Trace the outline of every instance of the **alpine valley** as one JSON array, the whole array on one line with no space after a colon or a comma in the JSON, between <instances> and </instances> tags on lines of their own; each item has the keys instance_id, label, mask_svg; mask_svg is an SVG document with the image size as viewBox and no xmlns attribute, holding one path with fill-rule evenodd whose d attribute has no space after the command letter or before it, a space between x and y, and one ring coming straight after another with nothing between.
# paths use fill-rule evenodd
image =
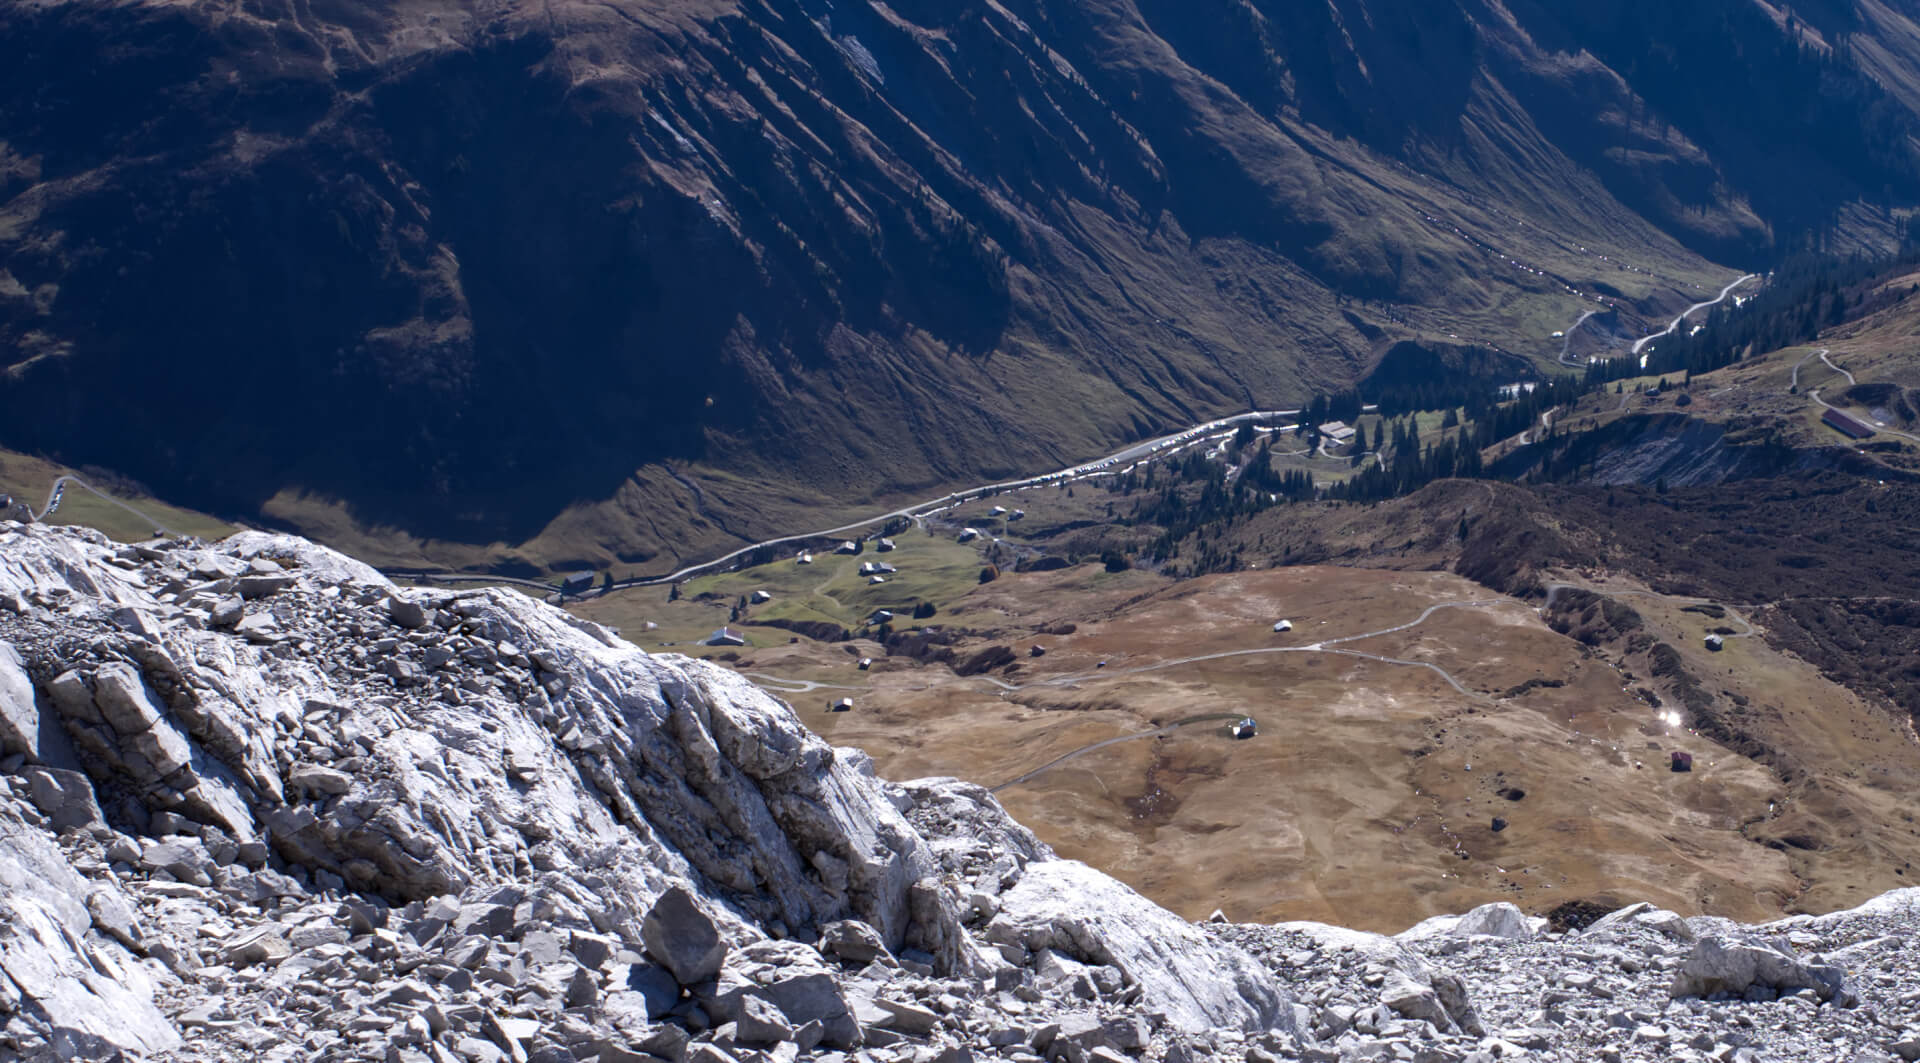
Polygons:
<instances>
[{"instance_id":1,"label":"alpine valley","mask_svg":"<svg viewBox=\"0 0 1920 1063\"><path fill-rule=\"evenodd\" d=\"M1920 10L1909 0L457 0L0 0L0 1060L207 1063L1487 1063L1920 1061L1920 731Z\"/></svg>"}]
</instances>

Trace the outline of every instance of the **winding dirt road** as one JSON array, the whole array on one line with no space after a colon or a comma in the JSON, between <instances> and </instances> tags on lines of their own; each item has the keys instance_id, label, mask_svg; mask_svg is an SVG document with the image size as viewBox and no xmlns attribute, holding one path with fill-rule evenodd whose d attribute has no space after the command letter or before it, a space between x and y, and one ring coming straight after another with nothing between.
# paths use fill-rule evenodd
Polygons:
<instances>
[{"instance_id":1,"label":"winding dirt road","mask_svg":"<svg viewBox=\"0 0 1920 1063\"><path fill-rule=\"evenodd\" d=\"M1793 366L1790 387L1797 392L1801 367L1808 361L1816 357L1828 368L1846 378L1850 387L1856 385L1857 381L1851 373L1830 360L1831 348L1823 347L1804 356ZM1920 437L1893 429L1877 422L1872 426L1882 433L1920 444ZM1814 402L1824 409L1837 410L1841 409L1825 401L1820 394L1821 388L1809 389L1807 394Z\"/></svg>"},{"instance_id":2,"label":"winding dirt road","mask_svg":"<svg viewBox=\"0 0 1920 1063\"><path fill-rule=\"evenodd\" d=\"M1689 316L1698 311L1718 304L1726 299L1735 288L1748 281L1756 278L1758 274L1747 274L1731 282L1713 299L1693 304L1671 321L1665 329L1636 340L1632 346L1630 353L1638 355L1648 343L1673 333Z\"/></svg>"},{"instance_id":3,"label":"winding dirt road","mask_svg":"<svg viewBox=\"0 0 1920 1063\"><path fill-rule=\"evenodd\" d=\"M104 493L74 475L65 474L56 478L50 488L47 500L40 513L34 514L30 505L21 503L33 521L42 522L56 510L66 487L72 485L87 491L103 501L113 505L131 514L160 534L175 535L179 534L146 513L125 502Z\"/></svg>"},{"instance_id":4,"label":"winding dirt road","mask_svg":"<svg viewBox=\"0 0 1920 1063\"><path fill-rule=\"evenodd\" d=\"M1792 368L1790 383L1791 390L1797 393L1799 386L1799 379L1800 371L1806 362L1816 357L1820 357L1824 361L1829 348L1821 348L1820 350L1810 352L1802 357ZM1831 363L1827 363L1831 368Z\"/></svg>"},{"instance_id":5,"label":"winding dirt road","mask_svg":"<svg viewBox=\"0 0 1920 1063\"><path fill-rule=\"evenodd\" d=\"M1601 311L1595 310L1588 310L1563 332L1563 345L1558 357L1558 363L1563 366L1571 368L1582 368L1584 364L1570 357L1570 346L1575 332L1588 320Z\"/></svg>"},{"instance_id":6,"label":"winding dirt road","mask_svg":"<svg viewBox=\"0 0 1920 1063\"><path fill-rule=\"evenodd\" d=\"M1834 371L1845 377L1850 386L1855 386L1857 382L1852 374L1829 360L1830 348L1823 348L1820 352L1820 360Z\"/></svg>"},{"instance_id":7,"label":"winding dirt road","mask_svg":"<svg viewBox=\"0 0 1920 1063\"><path fill-rule=\"evenodd\" d=\"M818 690L835 690L858 691L871 689L865 687L786 678L758 672L741 672L743 676L754 679L775 692L789 694L806 693Z\"/></svg>"},{"instance_id":8,"label":"winding dirt road","mask_svg":"<svg viewBox=\"0 0 1920 1063\"><path fill-rule=\"evenodd\" d=\"M1733 290L1746 282L1757 278L1758 274L1747 274L1732 281L1713 299L1693 304L1676 317L1663 329L1640 338L1631 345L1630 353L1637 355L1648 343L1673 333L1691 315L1703 309L1714 306L1725 300ZM1564 331L1562 347L1557 359L1559 365L1570 368L1584 368L1584 363L1570 357L1570 346L1575 332L1599 311L1589 309Z\"/></svg>"},{"instance_id":9,"label":"winding dirt road","mask_svg":"<svg viewBox=\"0 0 1920 1063\"><path fill-rule=\"evenodd\" d=\"M1428 669L1465 697L1486 701L1488 696L1465 686L1447 670L1430 662L1396 658L1337 646L1405 631L1420 626L1435 614L1445 609L1482 608L1517 601L1506 597L1431 604L1411 621L1384 628L1300 646L1264 647L1187 656L1124 669L1100 669L1017 684L986 675L972 677L1011 693L1033 688L1067 686L1095 679L1116 679L1200 663L1241 657L1295 653L1327 653L1392 665ZM1088 753L1122 743L1157 738L1199 723L1243 718L1242 712L1191 717L1135 734L1123 735L1082 746L991 789L995 792L1028 781L1060 765ZM760 672L740 673L783 695L821 691L862 691L867 687L788 678Z\"/></svg>"},{"instance_id":10,"label":"winding dirt road","mask_svg":"<svg viewBox=\"0 0 1920 1063\"><path fill-rule=\"evenodd\" d=\"M918 524L927 516L943 512L969 501L1009 491L1112 474L1109 470L1118 465L1156 459L1180 452L1197 441L1212 441L1227 438L1243 423L1258 424L1298 415L1300 409L1253 411L1202 423L1176 433L1137 443L1098 459L1037 476L969 488L834 527L755 542L709 560L664 575L620 580L599 592L668 584L723 567L758 550L839 537L896 519L906 519ZM465 582L504 583L534 587L550 592L558 589L554 583L512 577L428 569L384 569L386 575L424 582ZM670 476L693 493L701 506L705 504L697 486L679 473L670 471ZM1295 427L1290 424L1277 426L1281 431Z\"/></svg>"},{"instance_id":11,"label":"winding dirt road","mask_svg":"<svg viewBox=\"0 0 1920 1063\"><path fill-rule=\"evenodd\" d=\"M1424 668L1436 674L1462 696L1487 701L1487 695L1468 688L1446 670L1430 662L1396 658L1354 650L1334 649L1338 645L1382 636L1415 628L1441 610L1456 608L1477 608L1513 602L1510 597L1439 603L1428 607L1414 620L1390 627L1301 646L1264 647L1183 657L1127 669L1105 669L1037 680L1026 684L1013 684L988 676L976 676L1010 693L1033 687L1059 687L1094 679L1117 678L1159 671L1192 664L1240 657L1292 653L1328 653L1393 665ZM1243 714L1233 713L1190 718L1144 732L1107 739L1075 749L1009 781L992 788L995 792L1028 780L1083 754L1125 742L1156 738L1193 723L1241 718Z\"/></svg>"}]
</instances>

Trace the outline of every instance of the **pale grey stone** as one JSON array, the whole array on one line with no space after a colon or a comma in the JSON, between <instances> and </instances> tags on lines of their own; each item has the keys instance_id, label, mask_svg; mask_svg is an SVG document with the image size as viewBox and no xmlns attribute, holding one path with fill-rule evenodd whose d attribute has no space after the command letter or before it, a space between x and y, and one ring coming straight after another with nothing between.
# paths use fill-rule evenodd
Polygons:
<instances>
[{"instance_id":1,"label":"pale grey stone","mask_svg":"<svg viewBox=\"0 0 1920 1063\"><path fill-rule=\"evenodd\" d=\"M282 641L285 636L279 622L270 612L257 612L243 618L233 625L233 631L251 643L259 645L270 645Z\"/></svg>"},{"instance_id":2,"label":"pale grey stone","mask_svg":"<svg viewBox=\"0 0 1920 1063\"><path fill-rule=\"evenodd\" d=\"M387 599L386 606L389 615L393 622L404 629L417 630L428 626L431 621L428 610L420 604L410 599L397 595Z\"/></svg>"},{"instance_id":3,"label":"pale grey stone","mask_svg":"<svg viewBox=\"0 0 1920 1063\"><path fill-rule=\"evenodd\" d=\"M226 946L224 956L227 963L235 967L243 967L259 964L271 966L276 965L292 955L292 947L276 926L266 926L248 932Z\"/></svg>"},{"instance_id":4,"label":"pale grey stone","mask_svg":"<svg viewBox=\"0 0 1920 1063\"><path fill-rule=\"evenodd\" d=\"M887 1029L920 1036L931 1033L939 1023L940 1017L938 1013L910 1002L895 1000L885 997L874 997L873 1004L886 1015L877 1023Z\"/></svg>"},{"instance_id":5,"label":"pale grey stone","mask_svg":"<svg viewBox=\"0 0 1920 1063\"><path fill-rule=\"evenodd\" d=\"M240 577L238 581L238 589L242 599L253 600L267 597L285 590L293 585L294 579L291 575L283 573L273 574L252 574Z\"/></svg>"},{"instance_id":6,"label":"pale grey stone","mask_svg":"<svg viewBox=\"0 0 1920 1063\"><path fill-rule=\"evenodd\" d=\"M311 764L296 766L288 778L289 786L295 790L324 795L341 795L351 791L354 779L346 773L332 768Z\"/></svg>"},{"instance_id":7,"label":"pale grey stone","mask_svg":"<svg viewBox=\"0 0 1920 1063\"><path fill-rule=\"evenodd\" d=\"M144 1056L169 1051L181 1044L179 1033L154 1004L154 987L149 972L119 945L108 942L96 949L85 940L94 916L81 899L89 894L85 883L47 836L9 816L0 814L0 995L9 1013L27 1008L67 1034L71 1058L109 1058L117 1049Z\"/></svg>"},{"instance_id":8,"label":"pale grey stone","mask_svg":"<svg viewBox=\"0 0 1920 1063\"><path fill-rule=\"evenodd\" d=\"M232 629L245 617L244 599L236 596L221 599L211 607L209 622L216 629Z\"/></svg>"},{"instance_id":9,"label":"pale grey stone","mask_svg":"<svg viewBox=\"0 0 1920 1063\"><path fill-rule=\"evenodd\" d=\"M133 736L147 731L162 719L163 712L151 695L137 670L123 662L112 662L97 669L93 675L93 700L104 720L121 736Z\"/></svg>"},{"instance_id":10,"label":"pale grey stone","mask_svg":"<svg viewBox=\"0 0 1920 1063\"><path fill-rule=\"evenodd\" d=\"M514 908L510 905L484 902L464 904L452 920L451 928L454 933L461 935L483 935L489 938L504 938L511 934L515 926ZM484 955L485 942L478 942L481 949Z\"/></svg>"},{"instance_id":11,"label":"pale grey stone","mask_svg":"<svg viewBox=\"0 0 1920 1063\"><path fill-rule=\"evenodd\" d=\"M578 930L574 930L570 936L568 943L569 950L582 965L591 969L602 969L613 959L615 940L604 935Z\"/></svg>"},{"instance_id":12,"label":"pale grey stone","mask_svg":"<svg viewBox=\"0 0 1920 1063\"><path fill-rule=\"evenodd\" d=\"M791 1022L799 1024L818 1021L823 1027L823 1043L837 1047L850 1047L860 1042L860 1027L852 1015L850 1006L834 979L822 970L816 972L778 980L765 987L766 995Z\"/></svg>"},{"instance_id":13,"label":"pale grey stone","mask_svg":"<svg viewBox=\"0 0 1920 1063\"><path fill-rule=\"evenodd\" d=\"M141 866L149 870L164 870L178 880L204 886L211 883L210 872L213 866L212 859L201 839L190 836L175 836L169 838L151 841L144 846L140 859Z\"/></svg>"},{"instance_id":14,"label":"pale grey stone","mask_svg":"<svg viewBox=\"0 0 1920 1063\"><path fill-rule=\"evenodd\" d=\"M747 994L741 999L736 1020L736 1035L740 1040L750 1043L773 1043L787 1040L793 1035L793 1028L786 1015L770 1000L758 994Z\"/></svg>"},{"instance_id":15,"label":"pale grey stone","mask_svg":"<svg viewBox=\"0 0 1920 1063\"><path fill-rule=\"evenodd\" d=\"M29 798L36 808L48 817L56 831L102 828L106 825L96 799L92 782L81 772L36 766L24 769L23 776L27 782Z\"/></svg>"},{"instance_id":16,"label":"pale grey stone","mask_svg":"<svg viewBox=\"0 0 1920 1063\"><path fill-rule=\"evenodd\" d=\"M666 968L650 963L635 963L628 968L624 979L617 979L615 984L622 984L628 989L640 995L648 1019L657 1019L665 1015L679 1003L681 995L680 985Z\"/></svg>"},{"instance_id":17,"label":"pale grey stone","mask_svg":"<svg viewBox=\"0 0 1920 1063\"><path fill-rule=\"evenodd\" d=\"M1453 1024L1438 997L1430 987L1418 983L1402 972L1393 971L1381 990L1380 1002L1400 1015L1428 1022L1443 1030L1451 1029Z\"/></svg>"},{"instance_id":18,"label":"pale grey stone","mask_svg":"<svg viewBox=\"0 0 1920 1063\"><path fill-rule=\"evenodd\" d=\"M1487 936L1510 940L1529 940L1537 936L1545 921L1528 917L1516 906L1508 902L1496 902L1478 907L1463 915L1442 915L1429 918L1394 936L1399 941L1420 941L1442 936L1461 937Z\"/></svg>"},{"instance_id":19,"label":"pale grey stone","mask_svg":"<svg viewBox=\"0 0 1920 1063\"><path fill-rule=\"evenodd\" d=\"M87 907L93 926L128 948L137 950L142 947L142 932L137 914L117 889L97 889L88 895Z\"/></svg>"},{"instance_id":20,"label":"pale grey stone","mask_svg":"<svg viewBox=\"0 0 1920 1063\"><path fill-rule=\"evenodd\" d=\"M677 884L664 892L648 912L643 923L642 936L648 954L668 969L681 985L691 985L711 978L718 973L727 951L727 946L712 918L705 913L691 892Z\"/></svg>"},{"instance_id":21,"label":"pale grey stone","mask_svg":"<svg viewBox=\"0 0 1920 1063\"><path fill-rule=\"evenodd\" d=\"M38 759L41 730L41 721L33 684L18 653L10 643L0 642L0 753L23 753Z\"/></svg>"},{"instance_id":22,"label":"pale grey stone","mask_svg":"<svg viewBox=\"0 0 1920 1063\"><path fill-rule=\"evenodd\" d=\"M879 934L873 928L857 920L840 920L821 928L819 949L822 953L856 965L863 965L877 961L890 965L894 962L892 956Z\"/></svg>"},{"instance_id":23,"label":"pale grey stone","mask_svg":"<svg viewBox=\"0 0 1920 1063\"><path fill-rule=\"evenodd\" d=\"M1002 917L1017 924L1046 929L1054 948L1063 947L1080 958L1116 966L1143 989L1145 1005L1161 1011L1182 1030L1217 1028L1264 1029L1292 1026L1291 1003L1269 974L1236 948L1209 940L1203 931L1146 900L1121 883L1078 862L1056 860L1032 864L1016 886L1002 896Z\"/></svg>"},{"instance_id":24,"label":"pale grey stone","mask_svg":"<svg viewBox=\"0 0 1920 1063\"><path fill-rule=\"evenodd\" d=\"M1756 986L1779 992L1812 989L1822 1001L1837 998L1849 1004L1854 996L1840 969L1805 962L1779 941L1737 942L1709 936L1699 939L1672 980L1669 991L1673 997L1706 996L1717 994L1740 995Z\"/></svg>"},{"instance_id":25,"label":"pale grey stone","mask_svg":"<svg viewBox=\"0 0 1920 1063\"><path fill-rule=\"evenodd\" d=\"M55 677L48 685L47 690L50 698L62 716L84 723L98 723L103 722L92 692L85 679L77 670L68 670Z\"/></svg>"}]
</instances>

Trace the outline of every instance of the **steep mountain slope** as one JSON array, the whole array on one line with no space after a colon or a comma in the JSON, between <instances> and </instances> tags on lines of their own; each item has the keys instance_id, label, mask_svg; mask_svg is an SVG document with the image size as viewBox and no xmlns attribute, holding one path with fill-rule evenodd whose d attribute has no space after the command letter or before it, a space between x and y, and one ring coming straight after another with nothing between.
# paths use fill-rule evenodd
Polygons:
<instances>
[{"instance_id":1,"label":"steep mountain slope","mask_svg":"<svg viewBox=\"0 0 1920 1063\"><path fill-rule=\"evenodd\" d=\"M1604 302L1649 315L1726 276L1705 259L1752 260L1810 228L1879 246L1896 230L1887 208L1915 199L1912 114L1852 66L1756 5L1459 1L970 3L415 3L396 7L74 1L0 11L0 409L7 444L117 469L188 505L291 522L389 558L435 556L470 565L573 560L646 568L777 527L794 514L1052 462L1216 411L1284 403L1350 382L1396 340L1519 348ZM1849 19L1834 34L1893 24Z\"/></svg>"}]
</instances>

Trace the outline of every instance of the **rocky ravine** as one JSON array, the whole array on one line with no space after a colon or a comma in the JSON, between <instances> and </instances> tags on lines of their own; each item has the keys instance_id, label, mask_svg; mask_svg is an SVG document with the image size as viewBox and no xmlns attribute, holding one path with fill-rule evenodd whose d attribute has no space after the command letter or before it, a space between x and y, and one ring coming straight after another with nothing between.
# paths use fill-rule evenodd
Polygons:
<instances>
[{"instance_id":1,"label":"rocky ravine","mask_svg":"<svg viewBox=\"0 0 1920 1063\"><path fill-rule=\"evenodd\" d=\"M1634 907L1563 938L1505 904L1426 922L1394 939L1315 924L1192 926L1087 866L1057 859L978 787L945 779L897 785L875 778L863 753L826 746L779 701L718 666L642 653L605 630L511 592L424 593L397 589L365 566L298 539L247 533L213 546L178 541L121 547L84 531L2 524L0 535L0 1058L477 1061L645 1060L1028 1061L1561 1058L1870 1059L1920 1057L1920 986L1903 940L1920 917L1920 890L1892 893L1856 911L1751 928Z\"/></svg>"}]
</instances>

